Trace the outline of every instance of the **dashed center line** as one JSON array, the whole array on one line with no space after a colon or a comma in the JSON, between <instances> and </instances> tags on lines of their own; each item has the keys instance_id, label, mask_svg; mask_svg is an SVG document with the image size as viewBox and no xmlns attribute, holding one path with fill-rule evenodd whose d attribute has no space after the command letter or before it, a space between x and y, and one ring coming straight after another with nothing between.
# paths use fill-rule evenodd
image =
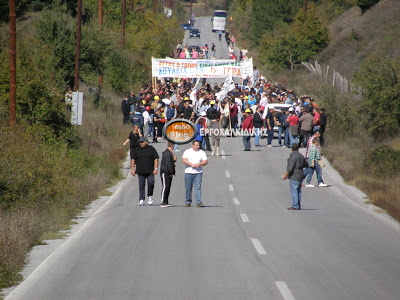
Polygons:
<instances>
[{"instance_id":1,"label":"dashed center line","mask_svg":"<svg viewBox=\"0 0 400 300\"><path fill-rule=\"evenodd\" d=\"M234 190L234 188L232 184L229 184L229 190L233 192Z\"/></svg>"},{"instance_id":2,"label":"dashed center line","mask_svg":"<svg viewBox=\"0 0 400 300\"><path fill-rule=\"evenodd\" d=\"M226 159L225 152L224 150L221 150L221 153L222 157L221 155L222 159Z\"/></svg>"},{"instance_id":3,"label":"dashed center line","mask_svg":"<svg viewBox=\"0 0 400 300\"><path fill-rule=\"evenodd\" d=\"M245 223L249 222L249 219L247 215L245 214L240 214L242 221Z\"/></svg>"},{"instance_id":4,"label":"dashed center line","mask_svg":"<svg viewBox=\"0 0 400 300\"><path fill-rule=\"evenodd\" d=\"M255 248L260 255L265 255L267 254L261 243L258 239L254 238L251 239L251 240Z\"/></svg>"},{"instance_id":5,"label":"dashed center line","mask_svg":"<svg viewBox=\"0 0 400 300\"><path fill-rule=\"evenodd\" d=\"M232 199L235 205L240 205L240 203L238 199L236 198L234 198Z\"/></svg>"},{"instance_id":6,"label":"dashed center line","mask_svg":"<svg viewBox=\"0 0 400 300\"><path fill-rule=\"evenodd\" d=\"M230 176L230 175L229 171L225 170L226 177L229 178Z\"/></svg>"},{"instance_id":7,"label":"dashed center line","mask_svg":"<svg viewBox=\"0 0 400 300\"><path fill-rule=\"evenodd\" d=\"M285 282L281 281L277 281L275 282L284 299L287 300L295 300L295 299L293 295L288 287Z\"/></svg>"}]
</instances>

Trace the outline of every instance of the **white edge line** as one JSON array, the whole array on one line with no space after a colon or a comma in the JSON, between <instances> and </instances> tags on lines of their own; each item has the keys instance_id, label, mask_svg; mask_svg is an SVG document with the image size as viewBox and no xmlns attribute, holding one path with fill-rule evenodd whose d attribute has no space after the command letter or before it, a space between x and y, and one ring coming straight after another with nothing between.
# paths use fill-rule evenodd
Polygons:
<instances>
[{"instance_id":1,"label":"white edge line","mask_svg":"<svg viewBox=\"0 0 400 300\"><path fill-rule=\"evenodd\" d=\"M234 188L232 184L229 184L229 190L233 192L234 190Z\"/></svg>"},{"instance_id":2,"label":"white edge line","mask_svg":"<svg viewBox=\"0 0 400 300\"><path fill-rule=\"evenodd\" d=\"M249 222L249 219L247 215L245 214L240 214L241 217L243 222L245 223Z\"/></svg>"},{"instance_id":3,"label":"white edge line","mask_svg":"<svg viewBox=\"0 0 400 300\"><path fill-rule=\"evenodd\" d=\"M295 299L293 295L288 287L285 282L281 281L277 281L275 282L284 299L287 300L295 300Z\"/></svg>"},{"instance_id":4,"label":"white edge line","mask_svg":"<svg viewBox=\"0 0 400 300\"><path fill-rule=\"evenodd\" d=\"M265 255L267 254L261 243L258 239L254 238L251 239L251 240L255 248L260 255Z\"/></svg>"},{"instance_id":5,"label":"white edge line","mask_svg":"<svg viewBox=\"0 0 400 300\"><path fill-rule=\"evenodd\" d=\"M240 205L240 203L238 199L236 198L234 198L232 199L235 205Z\"/></svg>"}]
</instances>

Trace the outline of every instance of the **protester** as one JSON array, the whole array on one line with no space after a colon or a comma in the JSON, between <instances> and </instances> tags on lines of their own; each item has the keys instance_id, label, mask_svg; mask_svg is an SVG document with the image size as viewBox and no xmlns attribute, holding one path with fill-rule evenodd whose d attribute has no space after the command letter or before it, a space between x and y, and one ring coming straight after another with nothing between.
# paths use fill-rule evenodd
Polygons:
<instances>
[{"instance_id":1,"label":"protester","mask_svg":"<svg viewBox=\"0 0 400 300\"><path fill-rule=\"evenodd\" d=\"M327 185L323 182L322 175L322 171L321 162L322 156L321 151L319 145L319 139L317 138L313 138L312 143L308 152L308 158L309 170L307 178L307 182L306 187L315 187L311 183L312 176L314 172L314 169L317 174L318 187L326 187Z\"/></svg>"},{"instance_id":2,"label":"protester","mask_svg":"<svg viewBox=\"0 0 400 300\"><path fill-rule=\"evenodd\" d=\"M151 205L153 204L153 196L154 184L155 182L154 177L158 172L158 161L159 157L157 152L154 147L148 145L147 137L143 136L139 140L139 147L135 148L132 156L131 163L131 173L133 177L138 173L139 193L139 206L143 206L145 198L145 186L147 180L147 190L148 204Z\"/></svg>"},{"instance_id":3,"label":"protester","mask_svg":"<svg viewBox=\"0 0 400 300\"><path fill-rule=\"evenodd\" d=\"M286 173L282 175L283 180L289 178L290 182L290 190L292 198L292 206L287 209L289 210L301 210L301 192L303 176L303 169L305 166L305 159L302 154L299 153L298 150L299 149L297 144L292 144L292 152L287 162L287 169Z\"/></svg>"},{"instance_id":4,"label":"protester","mask_svg":"<svg viewBox=\"0 0 400 300\"><path fill-rule=\"evenodd\" d=\"M253 120L255 132L255 146L257 147L261 147L260 142L259 144L260 137L262 133L262 129L264 121L263 122L262 116L262 112L261 107L257 107L256 109L256 113L253 116Z\"/></svg>"},{"instance_id":5,"label":"protester","mask_svg":"<svg viewBox=\"0 0 400 300\"><path fill-rule=\"evenodd\" d=\"M127 96L123 101L122 99L121 108L123 115L123 124L129 124L130 110L130 105L131 105L128 98Z\"/></svg>"},{"instance_id":6,"label":"protester","mask_svg":"<svg viewBox=\"0 0 400 300\"><path fill-rule=\"evenodd\" d=\"M132 132L130 133L128 138L123 144L123 146L127 146L126 145L129 141L130 145L130 154L131 160L134 151L139 145L139 140L142 136L140 129L138 125L135 125Z\"/></svg>"},{"instance_id":7,"label":"protester","mask_svg":"<svg viewBox=\"0 0 400 300\"><path fill-rule=\"evenodd\" d=\"M268 138L267 147L272 147L272 143L274 134L273 132L274 124L274 118L273 114L274 110L274 107L270 106L266 115L266 122Z\"/></svg>"},{"instance_id":8,"label":"protester","mask_svg":"<svg viewBox=\"0 0 400 300\"><path fill-rule=\"evenodd\" d=\"M252 134L253 128L253 118L251 114L251 110L250 109L246 109L245 112L245 118L242 125L243 135L244 151L251 151L251 144L250 139Z\"/></svg>"},{"instance_id":9,"label":"protester","mask_svg":"<svg viewBox=\"0 0 400 300\"><path fill-rule=\"evenodd\" d=\"M168 146L166 150L162 154L160 169L160 174L162 186L161 197L161 207L170 207L169 200L169 196L173 177L175 174L175 163L177 158L172 153L174 147L174 143L168 142Z\"/></svg>"},{"instance_id":10,"label":"protester","mask_svg":"<svg viewBox=\"0 0 400 300\"><path fill-rule=\"evenodd\" d=\"M200 141L193 141L191 148L185 151L182 157L182 162L186 165L185 172L185 187L186 191L185 204L186 207L190 207L192 202L192 189L194 185L196 203L197 207L204 207L201 198L201 190L202 178L203 166L207 165L208 162L207 157L204 151L200 150Z\"/></svg>"}]
</instances>

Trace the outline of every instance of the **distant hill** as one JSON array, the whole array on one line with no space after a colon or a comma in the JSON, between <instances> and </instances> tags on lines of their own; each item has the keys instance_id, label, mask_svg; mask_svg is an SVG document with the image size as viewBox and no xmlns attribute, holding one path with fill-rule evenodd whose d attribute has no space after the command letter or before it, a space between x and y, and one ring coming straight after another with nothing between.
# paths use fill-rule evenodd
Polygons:
<instances>
[{"instance_id":1,"label":"distant hill","mask_svg":"<svg viewBox=\"0 0 400 300\"><path fill-rule=\"evenodd\" d=\"M352 8L333 21L329 26L329 33L331 41L329 45L318 57L318 61L329 66L350 79L353 71L360 63L365 58L374 53L389 57L396 57L400 56L400 0L381 0L378 4L368 10L365 14L361 14L361 10L358 6Z\"/></svg>"}]
</instances>

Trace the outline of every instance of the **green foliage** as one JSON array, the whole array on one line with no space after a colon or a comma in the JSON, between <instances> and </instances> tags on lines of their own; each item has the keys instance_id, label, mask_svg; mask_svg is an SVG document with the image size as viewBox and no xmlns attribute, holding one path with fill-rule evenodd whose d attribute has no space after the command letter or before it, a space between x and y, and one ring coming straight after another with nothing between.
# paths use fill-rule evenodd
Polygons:
<instances>
[{"instance_id":1,"label":"green foliage","mask_svg":"<svg viewBox=\"0 0 400 300\"><path fill-rule=\"evenodd\" d=\"M276 26L279 22L291 23L296 13L301 6L303 2L302 0L272 0L267 3L263 0L252 0L251 21L251 39L254 45L258 45L260 41L261 36L266 33L274 30Z\"/></svg>"},{"instance_id":2,"label":"green foliage","mask_svg":"<svg viewBox=\"0 0 400 300\"><path fill-rule=\"evenodd\" d=\"M390 176L396 175L400 173L400 151L397 151L390 147L386 145L382 145L373 150L370 155L373 171L376 175L381 176L381 175Z\"/></svg>"},{"instance_id":3,"label":"green foliage","mask_svg":"<svg viewBox=\"0 0 400 300\"><path fill-rule=\"evenodd\" d=\"M364 62L354 75L356 84L361 88L364 100L361 107L361 114L365 116L364 125L370 135L376 140L394 136L400 131L400 84L399 80L400 76L400 59L384 58L376 54Z\"/></svg>"},{"instance_id":4,"label":"green foliage","mask_svg":"<svg viewBox=\"0 0 400 300\"><path fill-rule=\"evenodd\" d=\"M362 13L364 13L370 8L379 2L381 0L357 0L357 4L360 8L362 11Z\"/></svg>"},{"instance_id":5,"label":"green foliage","mask_svg":"<svg viewBox=\"0 0 400 300\"><path fill-rule=\"evenodd\" d=\"M289 68L293 69L295 64L309 59L313 57L329 44L328 29L322 25L319 19L314 5L310 4L305 18L304 11L300 10L295 17L293 24L289 25L281 24L277 30L272 33L263 35L260 45L260 57L262 62L269 66L269 68L276 71L280 68Z\"/></svg>"}]
</instances>

